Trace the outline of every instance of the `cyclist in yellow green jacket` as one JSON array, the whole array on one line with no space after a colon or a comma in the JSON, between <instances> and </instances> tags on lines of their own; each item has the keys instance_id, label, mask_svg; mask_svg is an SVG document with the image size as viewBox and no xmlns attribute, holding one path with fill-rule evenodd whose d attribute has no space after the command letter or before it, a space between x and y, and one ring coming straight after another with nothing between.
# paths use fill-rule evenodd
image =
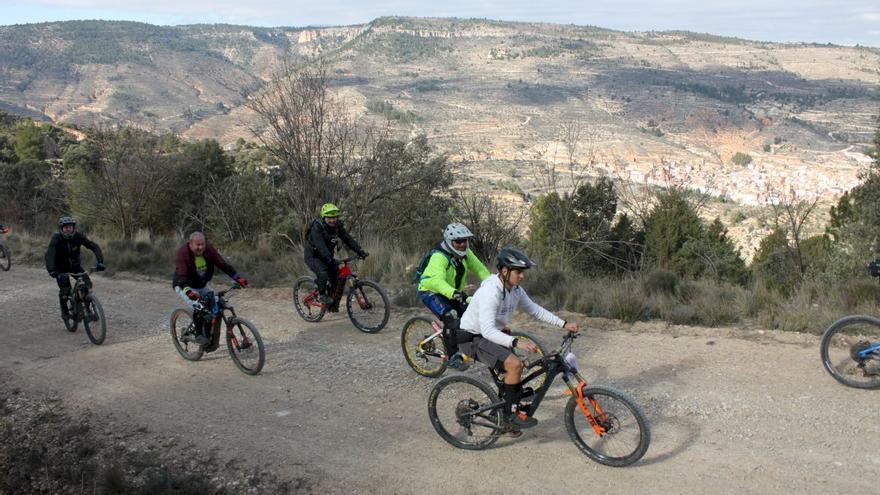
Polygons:
<instances>
[{"instance_id":1,"label":"cyclist in yellow green jacket","mask_svg":"<svg viewBox=\"0 0 880 495\"><path fill-rule=\"evenodd\" d=\"M469 248L468 244L473 235L467 227L460 223L451 223L443 230L443 241L432 249L426 263L417 270L419 275L417 292L420 299L444 324L443 340L448 356L452 356L447 364L454 369L464 368L462 359L458 352L458 344L456 340L456 331L459 325L459 320L465 309L469 298L463 289L467 281L468 271L472 272L482 281L490 276L490 272Z\"/></svg>"}]
</instances>

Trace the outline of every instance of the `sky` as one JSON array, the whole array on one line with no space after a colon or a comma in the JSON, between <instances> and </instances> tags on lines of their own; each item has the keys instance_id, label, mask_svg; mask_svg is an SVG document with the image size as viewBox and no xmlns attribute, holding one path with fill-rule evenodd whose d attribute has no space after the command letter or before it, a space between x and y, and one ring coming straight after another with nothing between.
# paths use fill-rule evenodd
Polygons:
<instances>
[{"instance_id":1,"label":"sky","mask_svg":"<svg viewBox=\"0 0 880 495\"><path fill-rule=\"evenodd\" d=\"M259 26L321 26L362 24L381 16L484 18L511 21L544 22L595 26L626 31L685 30L764 41L828 43L880 47L880 0L550 0L478 1L470 0L414 1L392 0L87 0L0 0L0 25L83 19L128 20L160 25L223 23Z\"/></svg>"}]
</instances>

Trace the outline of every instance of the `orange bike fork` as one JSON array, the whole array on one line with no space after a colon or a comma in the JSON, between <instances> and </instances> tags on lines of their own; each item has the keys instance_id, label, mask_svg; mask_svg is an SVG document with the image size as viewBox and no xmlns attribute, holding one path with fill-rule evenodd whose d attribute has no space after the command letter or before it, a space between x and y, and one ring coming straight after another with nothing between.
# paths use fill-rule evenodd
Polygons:
<instances>
[{"instance_id":1,"label":"orange bike fork","mask_svg":"<svg viewBox=\"0 0 880 495\"><path fill-rule=\"evenodd\" d=\"M601 437L606 433L606 429L595 419L598 417L604 422L606 416L601 407L596 400L591 397L584 397L584 390L587 386L586 382L580 381L575 388L574 392L578 406L585 415L596 434ZM586 405L585 400L588 401L593 411L595 411L595 416Z\"/></svg>"}]
</instances>

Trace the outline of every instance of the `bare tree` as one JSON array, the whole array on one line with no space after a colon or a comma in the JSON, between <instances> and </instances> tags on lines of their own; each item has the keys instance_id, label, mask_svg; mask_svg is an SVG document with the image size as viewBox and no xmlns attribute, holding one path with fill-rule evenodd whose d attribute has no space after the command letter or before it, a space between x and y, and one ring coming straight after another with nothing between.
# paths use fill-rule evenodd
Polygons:
<instances>
[{"instance_id":1,"label":"bare tree","mask_svg":"<svg viewBox=\"0 0 880 495\"><path fill-rule=\"evenodd\" d=\"M585 143L586 135L581 122L572 120L561 123L557 130L557 147L552 155L547 159L548 151L546 147L538 158L540 165L537 169L536 180L543 191L560 193L576 190L588 177L588 172L594 164L595 150L591 142ZM562 145L566 162L567 170L561 168L556 158L559 153L558 144ZM579 152L584 146L588 148L583 159Z\"/></svg>"},{"instance_id":2,"label":"bare tree","mask_svg":"<svg viewBox=\"0 0 880 495\"><path fill-rule=\"evenodd\" d=\"M125 241L131 241L139 229L146 228L152 232L160 227L158 218L161 210L166 207L165 197L166 187L172 176L169 155L161 147L161 138L133 128L124 128L116 130L100 130L95 133L94 141L101 158L74 183L73 198L74 209L100 224L110 225Z\"/></svg>"},{"instance_id":3,"label":"bare tree","mask_svg":"<svg viewBox=\"0 0 880 495\"><path fill-rule=\"evenodd\" d=\"M342 194L345 185L343 180L353 175L351 164L358 144L353 116L329 93L326 68L322 66L309 66L297 69L287 60L266 90L250 95L247 106L257 114L264 128L250 128L254 136L284 167L288 199L293 209L304 225L312 218L318 205L324 202L337 200Z\"/></svg>"},{"instance_id":4,"label":"bare tree","mask_svg":"<svg viewBox=\"0 0 880 495\"><path fill-rule=\"evenodd\" d=\"M806 268L802 247L805 226L818 203L819 197L803 197L791 186L787 191L767 185L763 194L765 202L773 209L773 222L776 229L787 233L789 237L789 250L797 262L801 278L805 276Z\"/></svg>"},{"instance_id":5,"label":"bare tree","mask_svg":"<svg viewBox=\"0 0 880 495\"><path fill-rule=\"evenodd\" d=\"M675 190L680 192L698 214L712 197L711 193L716 190L717 173L705 170L705 159L696 164L673 162L661 157L659 163L652 164L648 171L638 180L634 180L627 168L628 164L619 160L615 164L615 182L623 209L643 225L655 205L657 192ZM698 188L694 186L701 183L702 187Z\"/></svg>"},{"instance_id":6,"label":"bare tree","mask_svg":"<svg viewBox=\"0 0 880 495\"><path fill-rule=\"evenodd\" d=\"M527 215L524 210L517 213L511 212L499 202L486 195L474 194L464 194L456 197L460 212L460 220L473 229L474 237L471 243L471 247L477 256L484 261L489 262L503 246L517 244L521 224Z\"/></svg>"},{"instance_id":7,"label":"bare tree","mask_svg":"<svg viewBox=\"0 0 880 495\"><path fill-rule=\"evenodd\" d=\"M381 226L387 229L404 228L418 221L420 217L412 214L413 208L439 188L446 187L451 179L446 158L435 154L422 135L406 142L392 138L390 126L360 125L353 113L330 93L326 68L320 65L297 68L286 63L268 90L253 95L248 102L249 107L258 114L264 129L250 129L282 166L284 183L290 205L304 227L314 215L319 205L325 202L336 202L344 209L348 225L363 228Z\"/></svg>"}]
</instances>

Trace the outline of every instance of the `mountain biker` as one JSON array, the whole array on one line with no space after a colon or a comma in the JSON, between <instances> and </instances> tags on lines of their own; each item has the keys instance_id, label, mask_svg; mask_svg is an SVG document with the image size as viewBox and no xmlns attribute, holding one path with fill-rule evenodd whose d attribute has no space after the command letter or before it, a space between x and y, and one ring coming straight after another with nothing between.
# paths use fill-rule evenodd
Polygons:
<instances>
[{"instance_id":1,"label":"mountain biker","mask_svg":"<svg viewBox=\"0 0 880 495\"><path fill-rule=\"evenodd\" d=\"M501 249L496 259L497 275L485 279L474 295L470 304L461 319L460 329L473 334L472 341L461 344L461 351L494 368L501 365L505 371L502 397L505 402L503 411L508 425L515 428L527 428L538 424L536 419L512 413L512 408L523 396L520 384L523 362L511 351L516 348L535 353L538 347L532 342L518 340L505 332L515 309L519 307L540 321L563 328L571 332L578 332L577 324L565 321L532 301L519 285L524 278L526 270L536 265L525 254L514 248Z\"/></svg>"},{"instance_id":2,"label":"mountain biker","mask_svg":"<svg viewBox=\"0 0 880 495\"><path fill-rule=\"evenodd\" d=\"M321 206L320 214L321 219L315 219L309 226L304 247L304 258L307 265L315 274L321 303L329 305L329 311L338 311L338 304L331 295L335 286L338 269L338 263L334 258L334 254L339 245L340 240L363 260L369 255L350 235L339 218L340 212L339 208L333 203L327 203Z\"/></svg>"},{"instance_id":3,"label":"mountain biker","mask_svg":"<svg viewBox=\"0 0 880 495\"><path fill-rule=\"evenodd\" d=\"M453 369L467 369L462 356L458 351L458 344L456 335L461 317L467 305L469 297L463 290L467 280L468 271L472 271L482 281L491 275L488 270L469 248L469 241L473 236L472 232L462 223L451 223L443 230L443 240L434 247L427 264L421 274L417 291L419 299L444 323L443 340L447 355L451 356L446 364Z\"/></svg>"},{"instance_id":4,"label":"mountain biker","mask_svg":"<svg viewBox=\"0 0 880 495\"><path fill-rule=\"evenodd\" d=\"M68 273L80 273L85 272L81 264L80 253L80 247L84 246L94 253L97 261L95 271L101 271L105 269L103 253L98 245L87 238L85 234L76 231L76 220L69 216L64 216L59 219L58 224L59 231L53 234L50 240L45 256L46 269L51 277L55 278L59 288L59 300L62 312L62 317L66 319L70 317L67 300L71 295L72 289ZM82 277L85 284L91 288L91 282L87 273Z\"/></svg>"},{"instance_id":5,"label":"mountain biker","mask_svg":"<svg viewBox=\"0 0 880 495\"><path fill-rule=\"evenodd\" d=\"M247 286L247 280L238 274L234 268L224 259L214 247L207 243L204 233L196 231L191 234L188 242L177 250L175 258L175 271L172 282L173 289L194 312L195 332L195 343L203 346L211 343L211 338L203 331L204 319L197 316L202 307L202 300L214 291L206 285L212 279L215 267L223 271L238 284L244 287Z\"/></svg>"}]
</instances>

